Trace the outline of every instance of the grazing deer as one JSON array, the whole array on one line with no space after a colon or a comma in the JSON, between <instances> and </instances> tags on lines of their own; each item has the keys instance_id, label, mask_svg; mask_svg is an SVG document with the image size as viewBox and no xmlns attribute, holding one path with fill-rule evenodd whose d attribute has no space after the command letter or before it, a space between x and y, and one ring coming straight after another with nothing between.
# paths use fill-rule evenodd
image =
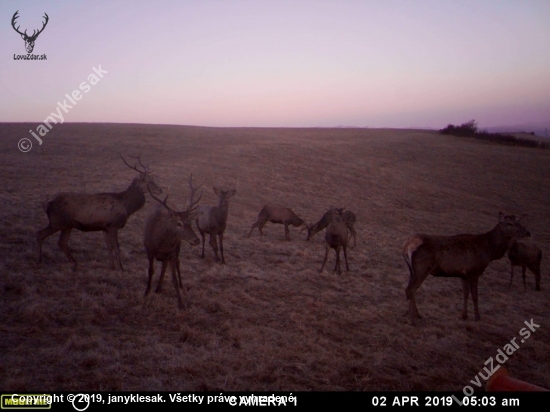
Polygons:
<instances>
[{"instance_id":1,"label":"grazing deer","mask_svg":"<svg viewBox=\"0 0 550 412\"><path fill-rule=\"evenodd\" d=\"M532 240L528 239L520 240L514 239L512 242L508 251L508 255L511 265L511 278L509 287L511 287L513 278L514 266L522 266L522 274L524 287L524 291L526 288L526 268L528 268L535 276L536 285L535 290L540 292L540 287L541 273L540 268L542 257L542 253L540 249Z\"/></svg>"},{"instance_id":2,"label":"grazing deer","mask_svg":"<svg viewBox=\"0 0 550 412\"><path fill-rule=\"evenodd\" d=\"M268 221L272 223L284 225L285 233L285 239L290 241L289 229L289 225L296 227L307 226L304 220L298 217L290 208L286 208L278 205L270 204L266 204L260 211L256 222L254 222L248 235L250 237L254 228L258 227L261 236L263 236L263 228Z\"/></svg>"},{"instance_id":3,"label":"grazing deer","mask_svg":"<svg viewBox=\"0 0 550 412\"><path fill-rule=\"evenodd\" d=\"M123 270L120 258L120 252L118 240L118 230L123 228L131 215L143 207L146 199L144 193L150 189L152 192L163 193L151 178L149 169L141 163L140 157L135 157L143 170L139 170L136 165L132 166L120 155L125 164L139 174L125 191L117 193L104 193L92 194L67 192L58 194L50 201L43 205L49 220L49 226L37 232L38 250L38 264L42 259L42 244L45 238L61 230L58 244L76 270L78 264L67 247L72 228L85 232L92 231L103 231L105 240L111 256L111 266L116 270Z\"/></svg>"},{"instance_id":4,"label":"grazing deer","mask_svg":"<svg viewBox=\"0 0 550 412\"><path fill-rule=\"evenodd\" d=\"M171 208L167 204L168 194L163 202L151 192L151 196L163 206L157 206L149 215L146 221L144 231L144 244L149 262L148 275L148 284L145 293L145 297L150 292L154 270L154 259L162 262L161 272L156 290L158 294L162 289L162 283L168 263L172 274L172 280L178 296L179 308L183 308L183 303L179 289L182 285L179 255L182 240L187 241L193 246L197 246L200 242L191 226L191 222L200 216L201 212L196 212L197 204L200 198L193 202L194 189L192 190L187 210L179 212ZM192 174L189 180L191 185Z\"/></svg>"},{"instance_id":5,"label":"grazing deer","mask_svg":"<svg viewBox=\"0 0 550 412\"><path fill-rule=\"evenodd\" d=\"M319 232L326 228L330 224L333 211L333 207L327 211L317 223L308 225L307 227L308 231L307 240L308 241ZM352 212L346 209L343 213L343 217L347 228L349 232L349 237L353 237L354 242L354 246L356 246L356 232L354 229L354 225L356 221L356 215ZM341 209L344 210L345 208Z\"/></svg>"},{"instance_id":6,"label":"grazing deer","mask_svg":"<svg viewBox=\"0 0 550 412\"><path fill-rule=\"evenodd\" d=\"M220 238L219 239L221 258L221 264L225 264L223 248L223 237L227 222L229 206L229 198L236 194L236 189L224 191L216 187L213 187L213 191L218 197L219 201L217 206L201 206L198 210L203 214L195 221L202 238L202 249L201 258L204 258L205 238L205 233L210 235L210 239L209 242L214 252L216 261L220 263L220 259L218 255L218 248L216 236Z\"/></svg>"},{"instance_id":7,"label":"grazing deer","mask_svg":"<svg viewBox=\"0 0 550 412\"><path fill-rule=\"evenodd\" d=\"M478 281L490 262L502 258L506 252L512 239L530 236L523 223L523 218L518 218L513 215L505 216L499 211L498 223L492 230L486 233L477 235L469 234L462 234L451 236L437 236L422 234L415 235L405 242L403 249L403 255L410 272L410 280L405 292L409 303L409 312L411 323L415 325L414 317L420 318L413 295L429 274L438 277L458 277L462 279L463 297L463 305L462 318L467 320L467 302L470 291L472 295L476 321L480 320L478 305Z\"/></svg>"},{"instance_id":8,"label":"grazing deer","mask_svg":"<svg viewBox=\"0 0 550 412\"><path fill-rule=\"evenodd\" d=\"M343 213L343 209L337 209L331 208L330 213L331 219L325 233L325 238L326 244L325 255L323 263L319 273L322 272L326 263L330 248L335 249L336 261L334 271L338 270L338 274L341 274L340 263L340 249L343 248L346 265L346 271L349 271L347 256L348 230Z\"/></svg>"}]
</instances>

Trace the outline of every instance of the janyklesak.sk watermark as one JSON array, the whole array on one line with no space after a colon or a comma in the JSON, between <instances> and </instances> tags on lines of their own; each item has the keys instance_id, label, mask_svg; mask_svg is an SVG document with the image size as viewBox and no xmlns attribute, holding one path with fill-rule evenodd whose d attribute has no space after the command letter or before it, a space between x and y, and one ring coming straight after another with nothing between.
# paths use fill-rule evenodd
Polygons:
<instances>
[{"instance_id":1,"label":"janyklesak.sk watermark","mask_svg":"<svg viewBox=\"0 0 550 412\"><path fill-rule=\"evenodd\" d=\"M64 116L62 112L66 113L78 103L82 98L84 93L88 93L91 89L90 85L95 86L103 77L108 72L102 69L100 64L98 67L92 67L93 72L87 78L89 84L85 81L79 84L79 89L74 90L70 93L65 94L66 99L57 103L56 112L52 112L39 126L37 126L35 131L29 129L29 132L38 142L40 146L44 141L40 138L43 137L53 128L53 124L64 123ZM28 138L22 138L18 143L18 147L20 151L25 153L30 151L32 148L32 141Z\"/></svg>"},{"instance_id":2,"label":"janyklesak.sk watermark","mask_svg":"<svg viewBox=\"0 0 550 412\"><path fill-rule=\"evenodd\" d=\"M470 383L480 389L482 385L482 380L487 382L492 375L505 363L514 352L520 348L519 344L516 341L517 337L515 337L497 351L497 353L494 358L491 355L484 363L485 367L475 377ZM523 321L526 326L519 331L520 337L520 343L524 343L531 335L534 332L541 326L534 323L533 318L529 321ZM474 389L472 385L467 385L463 388L463 392L466 396L470 396L474 394ZM454 399L461 407L463 402L462 402L453 394ZM497 362L495 365L495 359Z\"/></svg>"}]
</instances>

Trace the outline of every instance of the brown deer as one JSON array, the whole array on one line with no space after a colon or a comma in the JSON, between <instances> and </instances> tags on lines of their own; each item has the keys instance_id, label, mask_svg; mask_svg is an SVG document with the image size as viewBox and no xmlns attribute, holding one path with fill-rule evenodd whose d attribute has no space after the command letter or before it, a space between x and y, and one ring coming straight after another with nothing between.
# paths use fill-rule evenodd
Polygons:
<instances>
[{"instance_id":1,"label":"brown deer","mask_svg":"<svg viewBox=\"0 0 550 412\"><path fill-rule=\"evenodd\" d=\"M334 271L338 270L338 274L341 274L340 263L340 249L343 249L346 265L346 271L349 271L347 255L348 231L343 213L343 209L337 209L331 208L330 221L325 233L325 240L326 244L324 261L320 270L319 273L322 272L326 263L330 248L335 249L336 261Z\"/></svg>"},{"instance_id":2,"label":"brown deer","mask_svg":"<svg viewBox=\"0 0 550 412\"><path fill-rule=\"evenodd\" d=\"M298 217L291 209L277 205L271 204L266 204L260 211L256 222L252 224L248 237L250 237L254 228L258 227L261 236L263 236L263 228L268 221L272 223L284 225L285 235L286 240L290 241L289 226L290 225L297 227L305 226L307 229L307 225L304 220Z\"/></svg>"},{"instance_id":3,"label":"brown deer","mask_svg":"<svg viewBox=\"0 0 550 412\"><path fill-rule=\"evenodd\" d=\"M542 257L542 253L539 247L530 239L524 239L522 240L514 239L511 244L507 255L511 264L511 276L509 288L511 288L514 270L514 266L522 266L522 273L524 288L526 291L526 268L528 268L535 276L536 285L534 290L540 291L541 272L540 268Z\"/></svg>"},{"instance_id":4,"label":"brown deer","mask_svg":"<svg viewBox=\"0 0 550 412\"><path fill-rule=\"evenodd\" d=\"M204 258L205 238L205 234L209 234L210 238L209 242L214 252L216 261L225 264L223 248L223 237L227 222L229 206L229 198L236 194L236 189L232 189L225 191L213 186L213 191L218 197L218 206L201 206L198 210L203 214L195 221L202 238L202 249L201 258ZM218 253L218 248L216 235L219 239L221 258L221 262Z\"/></svg>"},{"instance_id":5,"label":"brown deer","mask_svg":"<svg viewBox=\"0 0 550 412\"><path fill-rule=\"evenodd\" d=\"M151 192L151 196L161 204L151 211L146 221L144 231L144 244L149 262L148 275L148 284L145 293L145 297L150 292L154 270L154 259L162 262L160 277L156 289L156 293L161 292L163 279L169 263L172 276L172 280L178 296L179 308L183 308L183 303L179 289L183 287L181 277L179 254L182 240L187 241L193 246L197 246L200 242L191 226L191 222L202 214L196 211L197 205L200 198L193 202L194 189L192 190L187 210L183 211L176 211L167 205L168 194L163 202ZM191 186L192 174L189 180Z\"/></svg>"},{"instance_id":6,"label":"brown deer","mask_svg":"<svg viewBox=\"0 0 550 412\"><path fill-rule=\"evenodd\" d=\"M49 226L37 232L38 250L38 264L42 259L42 244L45 238L61 230L58 244L76 270L78 264L67 247L72 228L85 232L92 231L103 231L105 240L111 256L111 266L116 270L123 270L120 258L120 252L118 240L118 230L123 228L131 215L143 207L146 199L144 193L150 190L157 193L163 192L150 177L151 170L142 164L139 156L135 157L143 170L138 169L137 164L133 166L129 165L124 158L120 155L125 164L139 174L125 191L117 193L104 193L92 194L67 192L58 194L50 201L43 205L49 220Z\"/></svg>"},{"instance_id":7,"label":"brown deer","mask_svg":"<svg viewBox=\"0 0 550 412\"><path fill-rule=\"evenodd\" d=\"M308 241L311 239L318 233L324 229L330 224L333 211L332 206L322 217L317 223L308 225L307 227L308 233L306 240ZM354 229L354 225L356 221L356 215L352 212L346 209L343 213L344 220L347 228L349 232L349 237L353 237L354 243L354 248L356 245L356 232ZM344 210L345 208L341 209Z\"/></svg>"},{"instance_id":8,"label":"brown deer","mask_svg":"<svg viewBox=\"0 0 550 412\"><path fill-rule=\"evenodd\" d=\"M414 294L429 274L438 277L458 277L462 279L463 297L463 305L462 318L467 320L467 304L469 293L471 291L475 314L475 320L479 322L480 318L478 306L478 281L490 262L502 258L508 249L510 243L513 238L522 238L530 235L523 223L524 217L518 218L513 215L505 216L499 211L498 223L492 230L486 233L477 235L471 234L462 234L451 236L438 236L422 234L415 235L405 242L403 249L403 255L410 272L410 280L405 292L409 303L409 312L411 323L415 325L414 318L421 318L416 306Z\"/></svg>"}]
</instances>

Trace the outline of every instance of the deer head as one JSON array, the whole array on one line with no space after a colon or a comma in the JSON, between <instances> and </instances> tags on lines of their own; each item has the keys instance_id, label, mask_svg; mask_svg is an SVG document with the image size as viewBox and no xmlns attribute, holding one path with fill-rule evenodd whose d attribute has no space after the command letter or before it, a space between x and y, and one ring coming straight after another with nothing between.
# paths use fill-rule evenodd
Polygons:
<instances>
[{"instance_id":1,"label":"deer head","mask_svg":"<svg viewBox=\"0 0 550 412\"><path fill-rule=\"evenodd\" d=\"M151 191L156 194L162 194L162 189L160 189L154 180L153 176L151 175L152 171L146 166L141 162L140 155L136 156L130 156L139 162L132 167L125 159L119 152L119 155L125 164L130 168L138 172L139 176L134 180L142 192L145 193L148 191ZM138 169L138 164L141 169L143 170Z\"/></svg>"},{"instance_id":2,"label":"deer head","mask_svg":"<svg viewBox=\"0 0 550 412\"><path fill-rule=\"evenodd\" d=\"M28 54L33 52L35 41L39 34L43 31L47 24L49 19L48 15L44 12L45 23L44 21L43 26L38 32L34 30L32 35L30 36L27 35L27 30L24 32L19 31L19 26L15 27L16 20L19 16L18 15L18 11L12 16L12 26L17 33L19 33L25 42L25 46Z\"/></svg>"}]
</instances>

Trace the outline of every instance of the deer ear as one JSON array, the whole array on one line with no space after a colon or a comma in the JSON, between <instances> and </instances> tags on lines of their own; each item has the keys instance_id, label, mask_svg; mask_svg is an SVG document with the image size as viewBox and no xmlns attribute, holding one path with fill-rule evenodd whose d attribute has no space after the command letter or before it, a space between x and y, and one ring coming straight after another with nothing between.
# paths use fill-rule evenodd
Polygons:
<instances>
[{"instance_id":1,"label":"deer ear","mask_svg":"<svg viewBox=\"0 0 550 412\"><path fill-rule=\"evenodd\" d=\"M235 195L236 193L236 189L233 189L229 191L228 192L226 197L230 197Z\"/></svg>"},{"instance_id":2,"label":"deer ear","mask_svg":"<svg viewBox=\"0 0 550 412\"><path fill-rule=\"evenodd\" d=\"M220 194L220 189L216 187L213 187L213 190L215 194L219 196Z\"/></svg>"},{"instance_id":3,"label":"deer ear","mask_svg":"<svg viewBox=\"0 0 550 412\"><path fill-rule=\"evenodd\" d=\"M504 218L504 214L500 211L498 216L499 222L503 222Z\"/></svg>"}]
</instances>

